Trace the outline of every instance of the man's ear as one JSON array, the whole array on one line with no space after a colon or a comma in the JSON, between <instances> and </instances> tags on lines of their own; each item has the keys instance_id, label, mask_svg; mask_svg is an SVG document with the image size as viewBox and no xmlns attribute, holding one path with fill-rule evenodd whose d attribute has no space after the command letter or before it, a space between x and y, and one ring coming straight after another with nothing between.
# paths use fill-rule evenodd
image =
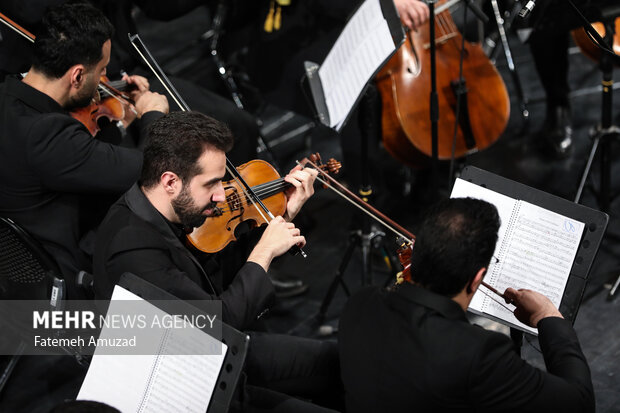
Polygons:
<instances>
[{"instance_id":1,"label":"man's ear","mask_svg":"<svg viewBox=\"0 0 620 413\"><path fill-rule=\"evenodd\" d=\"M82 84L85 78L86 74L86 70L85 66L81 64L73 65L69 70L69 79L72 87L79 88Z\"/></svg>"},{"instance_id":2,"label":"man's ear","mask_svg":"<svg viewBox=\"0 0 620 413\"><path fill-rule=\"evenodd\" d=\"M473 294L477 290L481 283L485 274L486 274L488 268L484 267L480 269L479 270L475 276L466 287L466 292L469 294Z\"/></svg>"},{"instance_id":3,"label":"man's ear","mask_svg":"<svg viewBox=\"0 0 620 413\"><path fill-rule=\"evenodd\" d=\"M160 180L160 184L169 195L176 195L180 190L182 186L182 183L178 175L173 172L167 171L161 175Z\"/></svg>"}]
</instances>

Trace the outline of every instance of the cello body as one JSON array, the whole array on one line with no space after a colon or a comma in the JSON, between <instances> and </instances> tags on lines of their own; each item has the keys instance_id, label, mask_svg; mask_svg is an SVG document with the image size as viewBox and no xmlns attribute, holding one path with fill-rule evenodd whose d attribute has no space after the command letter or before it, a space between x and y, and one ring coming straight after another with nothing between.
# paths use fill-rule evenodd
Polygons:
<instances>
[{"instance_id":1,"label":"cello body","mask_svg":"<svg viewBox=\"0 0 620 413\"><path fill-rule=\"evenodd\" d=\"M404 43L377 75L376 82L382 97L383 106L382 117L382 134L384 147L394 158L412 167L424 166L431 155L430 86L431 75L430 60L430 29L428 22L416 31L409 31ZM463 75L466 93L462 100L456 138L455 157L458 158L486 148L497 140L506 127L510 112L509 98L504 82L495 67L486 56L479 44L465 42L465 51L463 63ZM462 36L456 28L449 12L446 10L436 15L436 41L437 85L439 115L438 132L438 152L440 160L450 159L456 118L456 108L459 73L459 64Z\"/></svg>"},{"instance_id":2,"label":"cello body","mask_svg":"<svg viewBox=\"0 0 620 413\"><path fill-rule=\"evenodd\" d=\"M597 62L600 62L601 51L593 42L583 28L575 29L571 33L576 44L584 55ZM615 28L615 32L613 40L613 52L620 56L620 17L617 17L614 22ZM603 23L596 22L591 24L599 35L604 38L606 31Z\"/></svg>"}]
</instances>

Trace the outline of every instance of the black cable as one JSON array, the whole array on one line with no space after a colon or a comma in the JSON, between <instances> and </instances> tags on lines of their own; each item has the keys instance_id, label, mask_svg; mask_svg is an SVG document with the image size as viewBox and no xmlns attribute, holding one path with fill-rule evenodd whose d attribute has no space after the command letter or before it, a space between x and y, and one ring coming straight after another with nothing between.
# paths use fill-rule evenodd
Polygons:
<instances>
[{"instance_id":1,"label":"black cable","mask_svg":"<svg viewBox=\"0 0 620 413\"><path fill-rule=\"evenodd\" d=\"M463 23L464 21L463 29L459 65L459 70L458 87L459 92L457 95L455 113L455 123L453 133L452 147L448 180L448 188L451 188L454 171L455 158L456 140L458 131L460 114L463 82L463 67L465 51L465 32L467 25L467 11L468 7L464 5L463 18Z\"/></svg>"}]
</instances>

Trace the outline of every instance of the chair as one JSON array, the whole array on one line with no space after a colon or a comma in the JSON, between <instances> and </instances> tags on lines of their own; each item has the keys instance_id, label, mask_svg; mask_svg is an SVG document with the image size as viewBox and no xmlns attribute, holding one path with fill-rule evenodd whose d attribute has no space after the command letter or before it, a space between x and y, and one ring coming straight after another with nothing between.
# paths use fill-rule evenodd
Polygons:
<instances>
[{"instance_id":1,"label":"chair","mask_svg":"<svg viewBox=\"0 0 620 413\"><path fill-rule=\"evenodd\" d=\"M62 277L57 265L48 253L25 231L11 220L7 218L0 217L0 300L50 300L50 310L61 310L63 306L63 300L65 296L65 281ZM6 365L0 375L0 393L24 350L23 342L21 342L10 357L5 363ZM9 328L13 334L20 335L17 330L19 326L4 319L4 328Z\"/></svg>"}]
</instances>

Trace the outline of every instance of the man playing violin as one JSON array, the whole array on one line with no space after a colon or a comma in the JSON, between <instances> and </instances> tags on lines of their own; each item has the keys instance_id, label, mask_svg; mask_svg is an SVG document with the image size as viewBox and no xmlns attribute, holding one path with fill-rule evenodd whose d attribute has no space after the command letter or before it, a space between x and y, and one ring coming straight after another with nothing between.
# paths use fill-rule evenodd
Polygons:
<instances>
[{"instance_id":1,"label":"man playing violin","mask_svg":"<svg viewBox=\"0 0 620 413\"><path fill-rule=\"evenodd\" d=\"M219 295L224 304L224 320L239 329L247 328L265 308L273 291L273 287L266 274L272 260L297 244L303 245L305 241L299 230L290 222L314 191L312 184L317 174L316 170L295 168L284 179L293 185L287 195L287 210L284 218L278 216L268 224L264 232L254 231L237 241L232 249L251 249L246 262L235 276L230 287L223 293L225 280L203 275L203 267L197 266L190 250L185 248L187 231L200 226L214 213L217 205L226 205L222 182L226 172L226 152L232 147L233 139L227 127L214 119L197 112L173 112L153 123L144 151L144 161L140 179L110 210L99 229L95 257L95 290L97 298L108 299L115 284L124 271L134 272L182 299L211 299Z\"/></svg>"},{"instance_id":2,"label":"man playing violin","mask_svg":"<svg viewBox=\"0 0 620 413\"><path fill-rule=\"evenodd\" d=\"M0 215L11 218L42 243L57 261L67 281L68 298L81 297L81 291L74 286L74 279L79 270L90 270L90 261L79 245L79 240L87 231L91 222L97 223L99 218L82 206L89 196L100 194L118 194L128 189L138 176L142 160L141 151L113 145L94 139L82 123L70 116L69 111L91 103L96 94L100 78L105 74L110 55L110 41L113 31L112 26L100 12L85 3L53 7L45 15L33 48L34 60L33 65L23 80L18 77L8 77L0 89L0 176L3 182L0 186ZM168 105L165 97L149 91L145 79L135 76L125 79L137 88L130 93L135 103L135 111L139 119L137 129L144 130L148 124L168 111Z\"/></svg>"},{"instance_id":3,"label":"man playing violin","mask_svg":"<svg viewBox=\"0 0 620 413\"><path fill-rule=\"evenodd\" d=\"M247 330L267 310L274 297L275 290L267 274L271 261L296 245L303 246L306 241L291 221L312 193L317 171L295 167L284 179L292 185L287 194L287 208L284 217L277 216L263 229L255 229L242 236L219 253L207 255L189 247L186 236L193 228L201 225L216 211L216 207L226 202L222 181L226 172L226 151L232 147L232 135L224 124L198 112L172 112L152 124L144 151L144 161L140 180L111 209L98 230L94 261L94 285L96 298L109 299L114 286L124 272L130 272L182 299L222 301L222 320L240 330ZM271 381L291 384L282 387L294 394L308 398L329 394L338 389L337 352L333 344L295 337L262 333L251 333L250 348L246 363L249 384L269 387ZM300 411L297 404L303 402L283 396L290 411Z\"/></svg>"},{"instance_id":4,"label":"man playing violin","mask_svg":"<svg viewBox=\"0 0 620 413\"><path fill-rule=\"evenodd\" d=\"M389 292L378 288L365 289L349 300L340 320L339 339L342 377L345 389L348 412L406 411L469 412L594 412L594 393L588 365L572 326L545 296L530 290L507 289L503 296L516 306L515 315L521 322L538 329L540 344L547 368L544 372L528 364L519 357L511 340L505 335L470 325L466 317L466 311L485 274L495 248L500 222L496 207L486 202L465 197L443 201L430 209L418 230L411 261L411 283L405 282Z\"/></svg>"}]
</instances>

